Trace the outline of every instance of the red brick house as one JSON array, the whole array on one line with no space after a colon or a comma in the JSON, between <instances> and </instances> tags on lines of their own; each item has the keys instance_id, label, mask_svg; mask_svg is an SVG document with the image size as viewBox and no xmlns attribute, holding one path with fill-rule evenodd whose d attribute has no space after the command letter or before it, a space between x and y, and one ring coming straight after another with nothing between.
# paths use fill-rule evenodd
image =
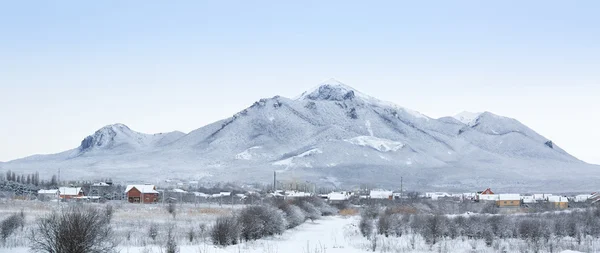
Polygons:
<instances>
[{"instance_id":1,"label":"red brick house","mask_svg":"<svg viewBox=\"0 0 600 253\"><path fill-rule=\"evenodd\" d=\"M158 201L159 193L156 189L155 185L128 185L125 191L127 198L128 202L133 203L155 203Z\"/></svg>"}]
</instances>

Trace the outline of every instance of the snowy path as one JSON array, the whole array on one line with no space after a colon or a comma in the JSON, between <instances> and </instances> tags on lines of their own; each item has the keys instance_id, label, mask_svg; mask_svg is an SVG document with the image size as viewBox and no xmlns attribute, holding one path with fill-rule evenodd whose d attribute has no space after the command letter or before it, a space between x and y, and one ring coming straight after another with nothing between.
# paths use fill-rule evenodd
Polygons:
<instances>
[{"instance_id":1,"label":"snowy path","mask_svg":"<svg viewBox=\"0 0 600 253\"><path fill-rule=\"evenodd\" d=\"M361 253L366 251L356 249L349 246L349 241L344 237L346 228L355 221L355 218L329 217L324 217L323 219L315 221L314 223L309 221L294 229L286 231L283 235L240 244L223 248L205 244L195 245L182 245L179 253L286 253ZM163 251L155 246L147 247L124 247L120 248L120 253L158 253ZM14 248L12 249L0 248L0 253L28 253L28 248Z\"/></svg>"}]
</instances>

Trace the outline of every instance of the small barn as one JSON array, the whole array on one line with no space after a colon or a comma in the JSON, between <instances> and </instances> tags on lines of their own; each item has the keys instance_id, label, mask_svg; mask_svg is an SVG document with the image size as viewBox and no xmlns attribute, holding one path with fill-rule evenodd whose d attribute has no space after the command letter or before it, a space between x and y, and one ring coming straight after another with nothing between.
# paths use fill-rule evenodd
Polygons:
<instances>
[{"instance_id":1,"label":"small barn","mask_svg":"<svg viewBox=\"0 0 600 253\"><path fill-rule=\"evenodd\" d=\"M133 203L154 203L158 202L159 197L159 193L156 189L155 185L128 185L125 192L128 202Z\"/></svg>"}]
</instances>

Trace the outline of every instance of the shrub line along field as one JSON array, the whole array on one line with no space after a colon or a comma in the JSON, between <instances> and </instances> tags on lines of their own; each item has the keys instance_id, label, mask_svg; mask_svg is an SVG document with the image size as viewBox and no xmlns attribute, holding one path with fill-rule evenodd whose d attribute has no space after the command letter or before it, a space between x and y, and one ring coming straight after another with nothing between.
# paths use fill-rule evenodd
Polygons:
<instances>
[{"instance_id":1,"label":"shrub line along field","mask_svg":"<svg viewBox=\"0 0 600 253\"><path fill-rule=\"evenodd\" d=\"M343 204L334 209L316 197L301 200L287 201L276 199L265 201L265 205L231 205L159 204L146 205L115 202L105 204L93 203L57 203L11 200L1 202L0 215L4 227L4 221L9 221L13 230L2 242L1 252L29 253L31 242L28 234L35 230L40 218L47 217L54 212L62 212L75 209L108 211L110 205L110 227L116 244L115 251L137 253L178 252L182 253L283 252L297 253L356 252L559 252L570 250L585 252L596 252L600 250L600 209L586 208L552 212L511 214L490 214L480 213L442 214L439 209L420 203L384 206L373 203L362 206ZM218 234L218 220L232 219L231 226L224 226L224 233ZM23 223L18 221L23 216Z\"/></svg>"}]
</instances>

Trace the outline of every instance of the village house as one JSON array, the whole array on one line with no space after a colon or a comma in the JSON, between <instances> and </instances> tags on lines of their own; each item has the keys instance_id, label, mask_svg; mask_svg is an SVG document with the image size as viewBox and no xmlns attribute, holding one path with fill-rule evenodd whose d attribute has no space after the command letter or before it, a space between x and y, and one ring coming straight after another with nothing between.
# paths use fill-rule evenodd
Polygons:
<instances>
[{"instance_id":1,"label":"village house","mask_svg":"<svg viewBox=\"0 0 600 253\"><path fill-rule=\"evenodd\" d=\"M568 201L567 197L559 196L551 196L549 197L548 198L548 202L553 204L553 205L555 208L564 209L568 208Z\"/></svg>"},{"instance_id":2,"label":"village house","mask_svg":"<svg viewBox=\"0 0 600 253\"><path fill-rule=\"evenodd\" d=\"M352 197L352 193L350 192L343 191L339 192L332 192L326 195L327 200L331 203L341 203L348 200Z\"/></svg>"},{"instance_id":3,"label":"village house","mask_svg":"<svg viewBox=\"0 0 600 253\"><path fill-rule=\"evenodd\" d=\"M573 197L573 201L576 202L585 202L589 200L593 195L591 194L583 194L581 195L577 195Z\"/></svg>"},{"instance_id":4,"label":"village house","mask_svg":"<svg viewBox=\"0 0 600 253\"><path fill-rule=\"evenodd\" d=\"M85 196L84 195L84 193L81 187L60 187L58 190L59 194L61 199L67 200Z\"/></svg>"},{"instance_id":5,"label":"village house","mask_svg":"<svg viewBox=\"0 0 600 253\"><path fill-rule=\"evenodd\" d=\"M533 198L537 201L548 201L548 198L554 195L550 194L532 194Z\"/></svg>"},{"instance_id":6,"label":"village house","mask_svg":"<svg viewBox=\"0 0 600 253\"><path fill-rule=\"evenodd\" d=\"M532 204L536 203L536 201L534 197L535 196L529 195L524 195L526 196L521 196L522 203L525 204Z\"/></svg>"},{"instance_id":7,"label":"village house","mask_svg":"<svg viewBox=\"0 0 600 253\"><path fill-rule=\"evenodd\" d=\"M495 195L493 191L489 188L488 188L483 191L479 192L477 192L475 201L497 201L498 199L497 195Z\"/></svg>"},{"instance_id":8,"label":"village house","mask_svg":"<svg viewBox=\"0 0 600 253\"><path fill-rule=\"evenodd\" d=\"M381 190L371 190L369 194L369 198L372 199L387 199L391 200L393 195L393 191Z\"/></svg>"},{"instance_id":9,"label":"village house","mask_svg":"<svg viewBox=\"0 0 600 253\"><path fill-rule=\"evenodd\" d=\"M497 201L496 199L496 205L499 207L519 207L521 204L521 198L520 194L500 194L499 193Z\"/></svg>"},{"instance_id":10,"label":"village house","mask_svg":"<svg viewBox=\"0 0 600 253\"><path fill-rule=\"evenodd\" d=\"M156 203L159 197L159 193L154 185L128 185L125 192L128 202L133 203Z\"/></svg>"},{"instance_id":11,"label":"village house","mask_svg":"<svg viewBox=\"0 0 600 253\"><path fill-rule=\"evenodd\" d=\"M43 200L53 200L58 199L59 195L59 191L58 189L44 190L43 189L38 191L38 199Z\"/></svg>"},{"instance_id":12,"label":"village house","mask_svg":"<svg viewBox=\"0 0 600 253\"><path fill-rule=\"evenodd\" d=\"M437 199L441 198L451 197L451 194L444 192L429 192L425 194L425 197L434 200L439 200Z\"/></svg>"}]
</instances>

